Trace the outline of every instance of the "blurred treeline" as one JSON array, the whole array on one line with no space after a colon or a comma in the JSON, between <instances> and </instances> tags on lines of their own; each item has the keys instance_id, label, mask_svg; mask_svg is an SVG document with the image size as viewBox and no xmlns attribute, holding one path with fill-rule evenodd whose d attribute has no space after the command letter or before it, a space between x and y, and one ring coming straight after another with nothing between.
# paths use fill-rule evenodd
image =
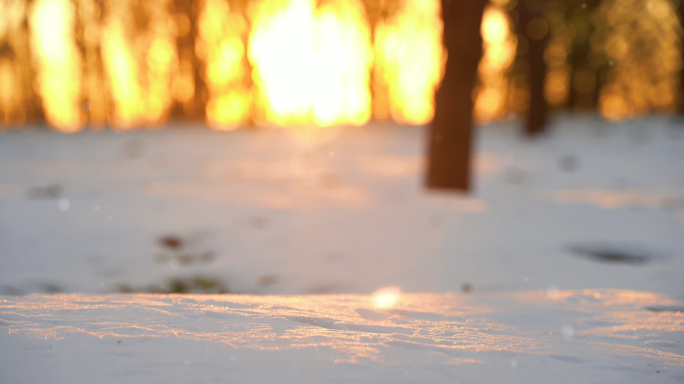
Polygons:
<instances>
[{"instance_id":1,"label":"blurred treeline","mask_svg":"<svg viewBox=\"0 0 684 384\"><path fill-rule=\"evenodd\" d=\"M362 125L372 120L414 124L428 124L434 113L433 96L443 71L446 54L441 50L440 0L0 0L0 126L9 127L45 122L63 131L105 126L123 128L160 125L170 120L205 120L212 128L225 129L268 124L321 126L341 124ZM491 0L482 17L483 54L473 95L475 120L509 119L527 114L535 92L535 81L548 111L596 112L609 119L618 120L655 112L671 113L683 111L682 48L682 5L676 0Z\"/></svg>"}]
</instances>

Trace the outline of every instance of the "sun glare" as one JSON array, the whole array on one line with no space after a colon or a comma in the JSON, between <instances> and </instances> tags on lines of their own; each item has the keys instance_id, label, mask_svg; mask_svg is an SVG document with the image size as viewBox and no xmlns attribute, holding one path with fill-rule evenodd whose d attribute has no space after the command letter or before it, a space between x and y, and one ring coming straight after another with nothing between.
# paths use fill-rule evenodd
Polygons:
<instances>
[{"instance_id":1,"label":"sun glare","mask_svg":"<svg viewBox=\"0 0 684 384\"><path fill-rule=\"evenodd\" d=\"M314 0L261 0L252 4L249 12L252 25L249 50L249 59L254 69L252 76L255 86L255 101L257 122L281 125L313 124L320 126L347 124L362 125L370 119L370 101L369 72L372 60L370 29L359 0L336 0L326 2L317 8Z\"/></svg>"},{"instance_id":2,"label":"sun glare","mask_svg":"<svg viewBox=\"0 0 684 384\"><path fill-rule=\"evenodd\" d=\"M428 124L434 116L434 94L442 78L447 54L442 43L443 26L439 0L192 0L189 4L166 0L0 0L0 128L43 119L62 132L75 132L87 125L96 128L107 124L119 130L162 125L171 117L202 118L215 130L232 130L248 126L293 126L298 133L322 135L320 127L362 125L372 120L414 125ZM567 15L559 5L549 6L544 17L549 26L549 42L544 57L548 67L543 94L551 106L593 108L612 121L636 116L653 111L673 111L679 98L677 86L681 65L681 26L672 4L665 0L606 0L588 14ZM526 112L530 98L529 86L521 59L529 48L527 39L515 33L515 5L509 0L491 0L484 12L481 27L483 51L473 96L475 120L482 123ZM577 58L588 49L587 63Z\"/></svg>"},{"instance_id":3,"label":"sun glare","mask_svg":"<svg viewBox=\"0 0 684 384\"><path fill-rule=\"evenodd\" d=\"M198 23L198 36L195 47L198 58L203 61L202 75L207 85L208 93L208 99L206 107L206 119L210 127L219 130L233 130L248 121L251 113L251 99L249 85L249 79L250 75L247 67L245 42L248 31L248 23L242 13L235 9L231 9L230 4L225 0L205 0L203 4Z\"/></svg>"},{"instance_id":4,"label":"sun glare","mask_svg":"<svg viewBox=\"0 0 684 384\"><path fill-rule=\"evenodd\" d=\"M442 44L442 25L439 2L435 0L406 0L396 14L380 22L375 30L375 67L374 88L376 100L375 107L375 117L380 120L391 119L400 123L414 124L418 125L430 122L434 115L434 93L442 78L446 54Z\"/></svg>"},{"instance_id":5,"label":"sun glare","mask_svg":"<svg viewBox=\"0 0 684 384\"><path fill-rule=\"evenodd\" d=\"M372 297L373 301L375 307L379 309L389 309L393 308L396 304L399 298L400 294L400 288L395 286L391 286L380 289L373 293Z\"/></svg>"},{"instance_id":6,"label":"sun glare","mask_svg":"<svg viewBox=\"0 0 684 384\"><path fill-rule=\"evenodd\" d=\"M102 54L106 83L110 92L114 110L109 119L115 127L126 129L142 125L158 125L164 121L173 102L172 83L173 75L178 69L178 58L176 50L173 19L168 11L169 2L165 0L138 2L130 0L108 0L109 14L104 23L102 30Z\"/></svg>"},{"instance_id":7,"label":"sun glare","mask_svg":"<svg viewBox=\"0 0 684 384\"><path fill-rule=\"evenodd\" d=\"M506 99L508 92L508 78L507 74L511 67L516 55L516 47L515 36L511 32L511 23L504 9L491 5L485 9L481 27L481 33L483 40L483 55L478 70L481 82L481 86L476 90L475 107L475 117L480 121L484 122L503 116L507 111Z\"/></svg>"},{"instance_id":8,"label":"sun glare","mask_svg":"<svg viewBox=\"0 0 684 384\"><path fill-rule=\"evenodd\" d=\"M37 72L37 83L38 93L42 100L47 121L59 130L66 132L78 131L83 124L83 118L80 107L81 65L76 45L74 39L74 6L67 0L38 0L33 6L29 20L32 32L31 39L31 46Z\"/></svg>"}]
</instances>

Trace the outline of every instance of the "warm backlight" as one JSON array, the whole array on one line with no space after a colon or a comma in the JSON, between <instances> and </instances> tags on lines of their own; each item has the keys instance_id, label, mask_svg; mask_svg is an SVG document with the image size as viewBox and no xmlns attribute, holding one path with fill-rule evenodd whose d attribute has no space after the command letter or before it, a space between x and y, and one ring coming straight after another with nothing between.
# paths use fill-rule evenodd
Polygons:
<instances>
[{"instance_id":1,"label":"warm backlight","mask_svg":"<svg viewBox=\"0 0 684 384\"><path fill-rule=\"evenodd\" d=\"M120 129L163 125L169 118L204 117L210 127L224 131L252 125L274 125L318 130L326 126L364 125L371 120L420 125L429 123L434 115L434 94L441 80L447 56L442 44L441 0L193 0L185 3L171 0L0 0L0 127L43 119L60 131L73 132L88 126L108 125ZM548 24L549 44L544 57L548 65L544 96L555 107L570 101L577 105L593 104L605 116L614 120L673 109L678 96L677 83L682 63L680 52L681 26L672 4L666 0L603 2L588 17L572 19L557 5L548 7L544 17ZM480 123L527 111L530 96L524 66L515 60L523 58L528 47L527 39L514 32L514 3L508 0L491 0L482 18L483 54L473 95L475 119ZM573 43L589 42L589 62L572 68ZM581 26L591 22L596 31Z\"/></svg>"},{"instance_id":2,"label":"warm backlight","mask_svg":"<svg viewBox=\"0 0 684 384\"><path fill-rule=\"evenodd\" d=\"M84 124L80 105L81 65L74 37L74 11L73 4L67 0L39 0L34 3L29 19L30 26L32 31L31 42L31 49L37 74L37 92L41 98L47 121L56 128L66 132L72 132L77 130Z\"/></svg>"},{"instance_id":3,"label":"warm backlight","mask_svg":"<svg viewBox=\"0 0 684 384\"><path fill-rule=\"evenodd\" d=\"M490 5L485 10L482 21L481 30L483 41L483 55L479 67L479 74L481 81L481 85L477 90L475 102L475 117L480 121L488 121L502 116L507 110L507 100L509 81L507 74L515 59L516 49L515 35L511 31L511 24L505 10L494 5Z\"/></svg>"},{"instance_id":4,"label":"warm backlight","mask_svg":"<svg viewBox=\"0 0 684 384\"><path fill-rule=\"evenodd\" d=\"M391 286L380 289L373 293L372 297L373 301L375 307L379 309L389 309L393 308L396 304L399 298L400 294L400 287Z\"/></svg>"},{"instance_id":5,"label":"warm backlight","mask_svg":"<svg viewBox=\"0 0 684 384\"><path fill-rule=\"evenodd\" d=\"M358 0L340 0L328 1L317 7L315 0L262 0L252 4L250 15L253 27L250 37L249 58L253 68L252 78L256 86L255 103L262 121L281 125L313 123L318 126L348 124L361 125L371 118L370 103L369 71L372 63L371 34L362 3Z\"/></svg>"},{"instance_id":6,"label":"warm backlight","mask_svg":"<svg viewBox=\"0 0 684 384\"><path fill-rule=\"evenodd\" d=\"M431 121L434 114L434 93L442 77L445 58L445 53L441 41L443 28L441 20L439 1L434 0L405 0L402 7L394 15L379 23L375 30L375 75L374 79L375 103L375 116L380 120L391 118L399 123L418 124L425 124Z\"/></svg>"}]
</instances>

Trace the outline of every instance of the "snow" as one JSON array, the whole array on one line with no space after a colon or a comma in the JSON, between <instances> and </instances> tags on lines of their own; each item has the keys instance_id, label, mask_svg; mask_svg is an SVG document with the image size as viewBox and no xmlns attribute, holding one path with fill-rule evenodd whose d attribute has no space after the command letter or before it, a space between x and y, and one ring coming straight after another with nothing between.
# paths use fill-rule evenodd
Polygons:
<instances>
[{"instance_id":1,"label":"snow","mask_svg":"<svg viewBox=\"0 0 684 384\"><path fill-rule=\"evenodd\" d=\"M673 305L674 301L662 295L620 290L561 291L557 300L548 299L543 292L526 291L480 295L454 294L402 294L393 308L377 309L368 295L251 296L247 295L105 295L79 294L35 295L0 298L0 380L4 383L147 383L190 382L320 383L348 382L361 383L519 383L542 382L678 383L684 380L684 312L645 310L649 307Z\"/></svg>"},{"instance_id":2,"label":"snow","mask_svg":"<svg viewBox=\"0 0 684 384\"><path fill-rule=\"evenodd\" d=\"M551 137L527 142L508 125L491 125L480 129L476 146L476 190L469 197L426 192L422 187L423 128L376 126L329 131L321 138L294 136L280 129L216 133L199 126L170 127L164 130L115 133L108 131L65 135L43 130L10 132L0 136L0 294L62 291L99 293L116 292L124 285L136 291L148 291L151 285L167 290L170 280L202 276L216 280L231 292L265 294L351 293L369 294L384 286L397 286L408 292L457 292L467 283L476 292L523 290L615 288L663 293L683 298L684 242L684 128L667 120L655 118L616 125L569 117L558 121ZM581 251L589 249L644 255L643 263L619 262L623 256L594 257ZM159 243L166 236L182 242L181 248L171 249ZM563 159L570 156L577 160L569 172Z\"/></svg>"},{"instance_id":3,"label":"snow","mask_svg":"<svg viewBox=\"0 0 684 384\"><path fill-rule=\"evenodd\" d=\"M295 134L279 129L214 132L200 126L171 126L166 129L129 132L87 132L65 135L43 130L11 131L0 135L0 380L6 382L185 382L626 382L681 382L684 378L684 134L681 122L655 117L614 125L588 117L558 118L551 135L534 141L522 139L512 124L495 124L479 128L475 159L475 192L466 196L427 192L422 187L423 128L380 125ZM121 295L128 292L228 292L232 295Z\"/></svg>"}]
</instances>

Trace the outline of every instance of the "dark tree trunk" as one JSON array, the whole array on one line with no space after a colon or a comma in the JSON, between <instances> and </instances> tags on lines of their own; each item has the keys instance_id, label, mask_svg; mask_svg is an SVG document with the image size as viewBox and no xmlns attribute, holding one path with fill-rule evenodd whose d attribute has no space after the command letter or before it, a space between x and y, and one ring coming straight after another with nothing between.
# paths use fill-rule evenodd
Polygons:
<instances>
[{"instance_id":1,"label":"dark tree trunk","mask_svg":"<svg viewBox=\"0 0 684 384\"><path fill-rule=\"evenodd\" d=\"M444 44L449 54L446 65L444 77L435 97L435 116L430 128L428 138L428 166L426 183L428 188L468 192L471 188L470 176L471 146L473 127L472 111L473 107L472 93L477 77L477 71L482 52L482 39L480 33L480 28L483 12L488 0L442 0L442 17L444 25Z\"/></svg>"},{"instance_id":2,"label":"dark tree trunk","mask_svg":"<svg viewBox=\"0 0 684 384\"><path fill-rule=\"evenodd\" d=\"M604 70L599 68L596 72L596 83L591 95L592 109L594 111L598 111L598 107L600 99L601 87L602 89L604 74Z\"/></svg>"},{"instance_id":3,"label":"dark tree trunk","mask_svg":"<svg viewBox=\"0 0 684 384\"><path fill-rule=\"evenodd\" d=\"M588 32L580 40L576 35L569 54L568 63L571 68L569 94L567 105L571 110L580 107L579 103L582 97L574 85L574 79L576 74L583 69L588 69L594 71L596 75L596 85L589 95L583 95L589 98L589 103L583 107L596 111L597 109L600 91L600 85L601 69L595 64L592 65L590 58L592 54L591 37L594 33L596 28L593 18L594 12L600 4L600 0L573 0L568 5L566 10L569 23L579 19L588 25Z\"/></svg>"},{"instance_id":4,"label":"dark tree trunk","mask_svg":"<svg viewBox=\"0 0 684 384\"><path fill-rule=\"evenodd\" d=\"M249 5L252 0L233 0L230 3L231 9L240 13L248 24L247 31L243 36L243 41L246 51L244 61L248 75L244 78L246 89L253 89L255 85L252 75L254 68L248 57L248 53L250 37L250 32L252 28L250 19L248 15L248 11ZM255 129L258 128L255 118L255 108L254 103L250 103L250 111L249 116L246 122L244 122L244 126L251 129Z\"/></svg>"},{"instance_id":5,"label":"dark tree trunk","mask_svg":"<svg viewBox=\"0 0 684 384\"><path fill-rule=\"evenodd\" d=\"M372 41L374 47L376 36L376 29L380 23L385 22L396 14L402 5L400 1L372 0L363 0L368 18ZM376 67L371 66L369 84L371 95L371 110L376 121L384 121L390 117L377 113L377 110L385 110L386 107L389 114L389 109L387 97L387 90L380 86L376 82ZM377 100L382 98L383 102Z\"/></svg>"},{"instance_id":6,"label":"dark tree trunk","mask_svg":"<svg viewBox=\"0 0 684 384\"><path fill-rule=\"evenodd\" d=\"M23 18L17 29L10 29L4 39L0 39L0 59L4 59L8 60L12 63L16 82L20 89L19 106L5 110L0 104L0 131L3 125L10 125L30 123L36 123L41 124L45 122L44 115L42 109L42 101L35 89L33 85L37 80L37 75L36 70L31 61L30 39L28 19L30 11L26 10L22 16ZM12 40L10 36L15 35Z\"/></svg>"},{"instance_id":7,"label":"dark tree trunk","mask_svg":"<svg viewBox=\"0 0 684 384\"><path fill-rule=\"evenodd\" d=\"M677 112L680 114L684 114L684 68L680 73L679 85L678 90L679 92L677 106ZM679 0L677 6L677 13L681 26L684 27L684 0ZM684 60L684 47L680 47L680 54Z\"/></svg>"},{"instance_id":8,"label":"dark tree trunk","mask_svg":"<svg viewBox=\"0 0 684 384\"><path fill-rule=\"evenodd\" d=\"M519 16L518 26L519 34L527 37L529 41L529 47L527 55L527 61L529 69L530 103L527 116L526 132L528 136L534 136L544 132L546 128L547 119L549 107L544 95L544 86L547 69L544 54L549 41L548 24L546 24L546 33L539 32L540 22L546 23L543 19L543 1L535 0L527 1L521 0L517 8Z\"/></svg>"},{"instance_id":9,"label":"dark tree trunk","mask_svg":"<svg viewBox=\"0 0 684 384\"><path fill-rule=\"evenodd\" d=\"M172 0L172 11L179 15L184 15L190 23L188 32L187 33L177 37L176 43L179 62L185 61L191 64L193 74L194 92L192 98L184 102L175 101L170 113L172 118L177 119L202 119L204 115L204 102L201 95L205 92L205 85L200 72L201 65L195 53L195 44L198 33L198 24L197 26L200 1L184 0Z\"/></svg>"}]
</instances>

